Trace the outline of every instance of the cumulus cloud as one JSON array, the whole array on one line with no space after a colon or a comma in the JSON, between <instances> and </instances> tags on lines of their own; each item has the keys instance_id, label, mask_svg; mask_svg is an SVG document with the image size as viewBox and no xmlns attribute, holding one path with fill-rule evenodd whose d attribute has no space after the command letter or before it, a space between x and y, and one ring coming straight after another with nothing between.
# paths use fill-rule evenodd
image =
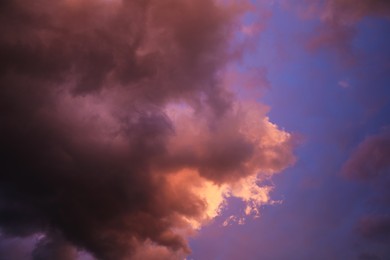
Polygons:
<instances>
[{"instance_id":1,"label":"cumulus cloud","mask_svg":"<svg viewBox=\"0 0 390 260\"><path fill-rule=\"evenodd\" d=\"M165 1L117 0L63 0L57 1L39 0L29 3L19 0L7 0L1 2L0 79L0 157L2 168L0 176L0 229L7 236L28 236L39 233L46 234L32 254L37 259L73 259L82 248L98 259L142 259L156 254L163 259L179 258L189 252L186 237L219 214L228 196L236 196L249 204L247 213L251 214L260 205L270 203L269 192L272 188L258 186L261 182L293 163L293 137L270 122L266 114L267 108L249 101L240 101L223 83L224 69L233 57L230 41L237 29L237 18L250 7L244 2L203 0L192 1L170 0Z\"/></svg>"}]
</instances>

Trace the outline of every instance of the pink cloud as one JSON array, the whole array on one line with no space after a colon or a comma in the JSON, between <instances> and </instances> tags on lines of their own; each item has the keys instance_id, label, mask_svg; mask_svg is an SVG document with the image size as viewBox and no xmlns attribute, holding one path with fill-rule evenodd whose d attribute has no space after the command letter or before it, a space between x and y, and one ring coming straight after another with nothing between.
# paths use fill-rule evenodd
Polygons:
<instances>
[{"instance_id":1,"label":"pink cloud","mask_svg":"<svg viewBox=\"0 0 390 260\"><path fill-rule=\"evenodd\" d=\"M382 133L368 137L361 143L359 145L346 162L343 167L343 174L350 178L362 180L369 180L374 179L379 176L383 174L387 174L387 172L390 168L390 133L387 127Z\"/></svg>"},{"instance_id":2,"label":"pink cloud","mask_svg":"<svg viewBox=\"0 0 390 260\"><path fill-rule=\"evenodd\" d=\"M3 232L10 236L27 236L39 232L47 235L34 253L56 259L58 254L73 256L76 248L83 248L99 259L151 258L156 255L172 258L190 253L187 238L218 214L229 196L237 197L246 203L248 215L256 211L259 206L273 202L268 194L272 187L257 185L295 162L292 152L294 137L271 122L267 115L268 108L248 99L244 100L223 82L227 66L239 52L230 44L238 29L238 18L251 7L247 2L200 0L195 1L167 0L140 1L136 0L110 1L39 0L29 3L19 0L8 0L2 3L1 16L6 22L0 24L0 52L3 58L0 62L0 119L0 148L2 171L0 178L0 225ZM250 90L256 79L241 77ZM266 83L265 72L260 71L260 78Z\"/></svg>"},{"instance_id":3,"label":"pink cloud","mask_svg":"<svg viewBox=\"0 0 390 260\"><path fill-rule=\"evenodd\" d=\"M338 0L312 1L304 0L297 3L292 4L288 2L281 2L289 9L294 11L303 19L318 19L320 24L311 34L306 44L308 50L313 51L321 49L330 49L336 51L346 65L350 65L355 63L357 58L351 47L352 40L355 36L356 31L355 27L363 18L373 16L387 19L390 18L390 2L385 0L368 1L364 0Z\"/></svg>"}]
</instances>

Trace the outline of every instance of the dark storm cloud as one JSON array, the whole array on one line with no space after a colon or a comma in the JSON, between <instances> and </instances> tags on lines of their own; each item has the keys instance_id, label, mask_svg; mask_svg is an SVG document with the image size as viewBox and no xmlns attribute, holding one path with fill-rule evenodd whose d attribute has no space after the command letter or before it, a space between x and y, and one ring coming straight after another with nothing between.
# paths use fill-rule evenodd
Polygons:
<instances>
[{"instance_id":1,"label":"dark storm cloud","mask_svg":"<svg viewBox=\"0 0 390 260\"><path fill-rule=\"evenodd\" d=\"M210 0L184 1L178 0L156 1L127 0L121 1L64 0L58 1L39 0L31 2L18 0L1 1L0 24L0 122L0 224L1 232L10 236L27 236L38 232L47 234L33 253L34 259L73 258L76 248L86 249L99 259L126 259L160 252L190 252L187 243L178 229L185 229L185 219L200 219L208 203L188 188L173 189L167 177L172 169L196 168L205 179L220 183L233 178L224 176L225 164L234 169L251 162L245 169L265 169L278 172L292 162L290 137L269 123L263 114L257 120L262 122L258 133L264 143L260 152L256 142L244 135L240 127L233 127L231 131L225 130L231 118L240 117L233 108L234 96L219 84L220 70L231 59L229 41L235 28L237 16L246 8L245 4L223 4ZM208 141L203 143L211 148L207 155L182 160L170 150L170 145L178 134L177 126L168 116L165 109L170 102L184 102L194 109L194 122L199 118L204 118ZM250 174L227 171L237 180ZM144 253L138 251L149 243ZM205 146L197 151L208 151ZM281 142L277 135L285 136ZM177 148L176 153L184 151Z\"/></svg>"}]
</instances>

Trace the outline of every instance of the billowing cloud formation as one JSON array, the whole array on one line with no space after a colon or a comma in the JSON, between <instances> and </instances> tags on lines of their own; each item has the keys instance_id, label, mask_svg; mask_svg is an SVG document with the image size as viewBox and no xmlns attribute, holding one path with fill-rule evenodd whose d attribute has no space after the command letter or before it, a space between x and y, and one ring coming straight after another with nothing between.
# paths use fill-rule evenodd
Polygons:
<instances>
[{"instance_id":1,"label":"billowing cloud formation","mask_svg":"<svg viewBox=\"0 0 390 260\"><path fill-rule=\"evenodd\" d=\"M258 187L259 183L293 162L291 135L277 128L266 116L267 109L250 101L240 101L222 83L224 66L230 61L234 53L229 43L235 32L238 16L248 8L247 4L208 0L187 1L175 0L160 1L126 0L62 0L58 1L40 0L27 3L20 0L7 0L1 2L0 79L0 157L2 168L0 176L0 232L9 236L28 236L34 234L45 234L32 254L36 259L57 258L59 253L64 259L75 257L75 248L85 249L99 259L144 259L153 255L168 259L178 258L189 252L185 237L218 214L229 196L239 197L248 204L247 214L256 214L257 206L270 202L269 193L271 187Z\"/></svg>"}]
</instances>

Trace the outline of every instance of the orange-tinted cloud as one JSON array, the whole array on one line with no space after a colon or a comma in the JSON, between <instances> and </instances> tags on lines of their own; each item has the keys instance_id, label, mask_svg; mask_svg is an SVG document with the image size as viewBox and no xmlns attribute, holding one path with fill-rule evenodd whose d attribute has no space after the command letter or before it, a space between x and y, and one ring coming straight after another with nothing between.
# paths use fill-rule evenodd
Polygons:
<instances>
[{"instance_id":1,"label":"orange-tinted cloud","mask_svg":"<svg viewBox=\"0 0 390 260\"><path fill-rule=\"evenodd\" d=\"M182 256L189 252L186 237L219 214L229 196L239 197L248 204L247 215L255 212L258 206L271 202L269 195L270 187L258 187L259 183L293 163L292 136L269 121L266 108L251 101L241 101L222 82L225 65L232 59L230 42L236 29L237 17L249 8L247 3L223 2L208 0L187 1L177 0L158 1L128 0L119 1L65 0L57 1L39 0L29 3L18 0L8 0L1 3L0 50L2 58L0 62L0 155L2 167L0 178L0 227L2 233L12 236L27 236L38 232L46 235L35 251L36 255L74 255L73 246L85 249L99 259L140 259L154 255L170 258Z\"/></svg>"}]
</instances>

